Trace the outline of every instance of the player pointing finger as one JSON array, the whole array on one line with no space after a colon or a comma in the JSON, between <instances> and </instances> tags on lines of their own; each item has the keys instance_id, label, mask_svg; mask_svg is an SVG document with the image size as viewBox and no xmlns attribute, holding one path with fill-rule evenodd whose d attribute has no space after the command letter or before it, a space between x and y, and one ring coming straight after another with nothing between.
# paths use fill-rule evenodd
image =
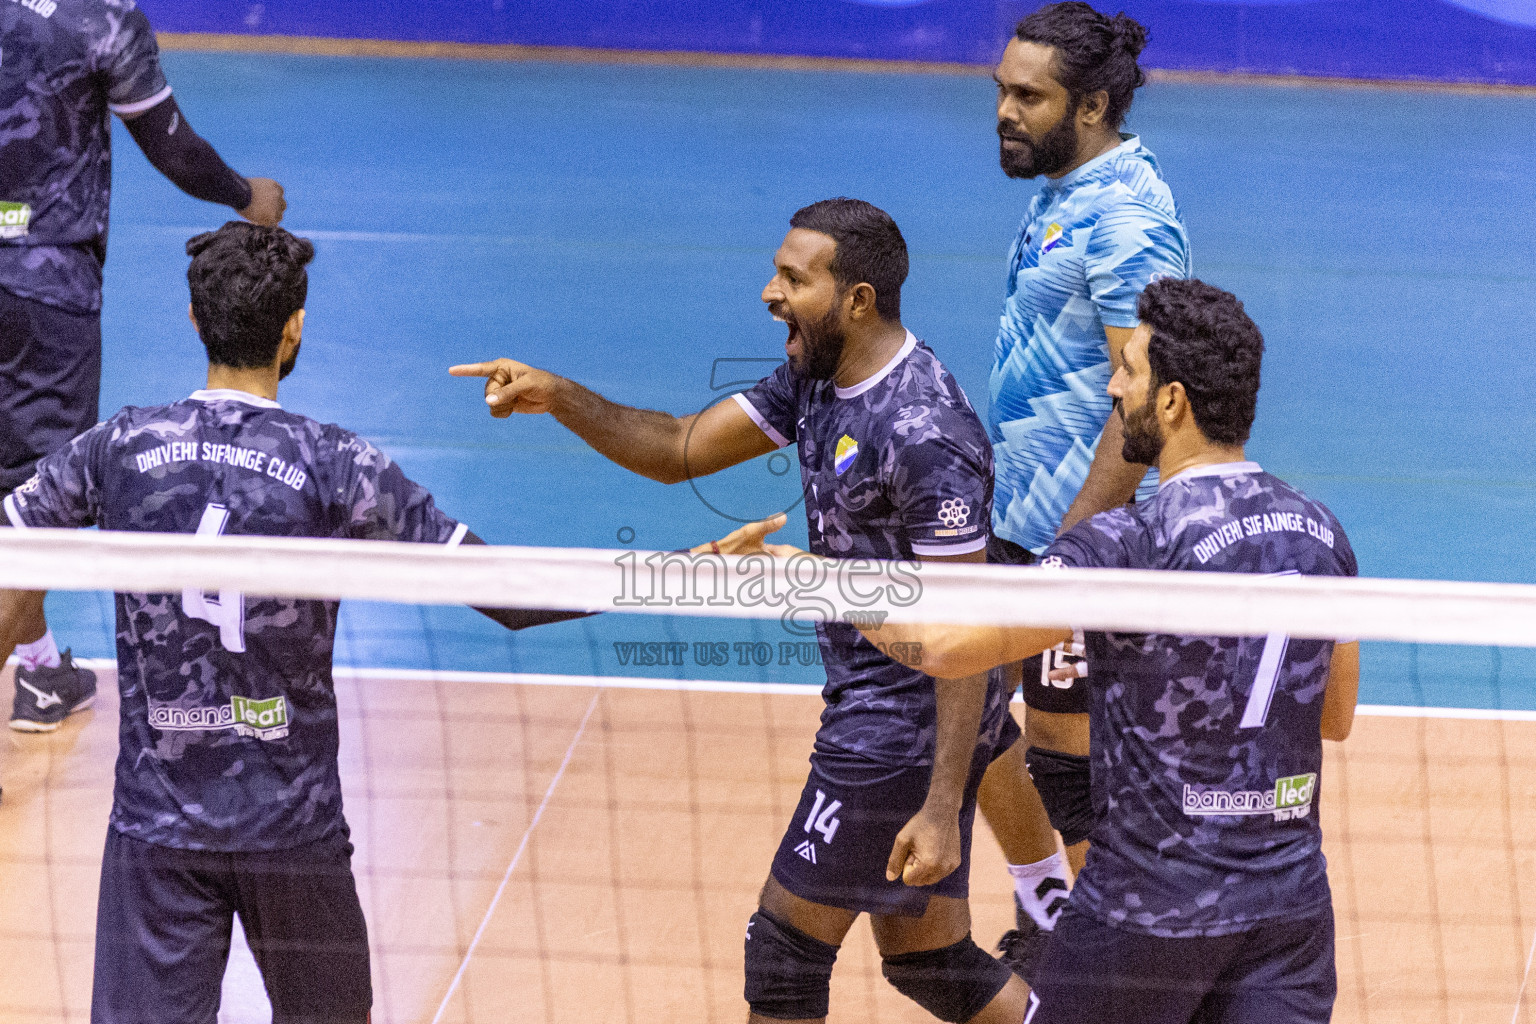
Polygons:
<instances>
[{"instance_id":1,"label":"player pointing finger","mask_svg":"<svg viewBox=\"0 0 1536 1024\"><path fill-rule=\"evenodd\" d=\"M785 364L753 387L688 417L623 406L570 381L507 359L453 368L454 375L487 378L486 401L494 416L545 410L602 455L640 475L669 484L700 477L792 445L798 446L812 556L910 561L981 561L992 494L991 449L980 421L953 377L900 320L900 292L910 264L906 244L890 215L858 200L832 198L795 213L762 296L768 313L786 326ZM1019 1024L1027 1011L1028 990L1006 967L976 946L969 935L968 850L978 784L998 748L1007 696L984 675L942 681L886 655L845 622L818 622L816 628L827 676L825 709L804 791L782 838L748 934L744 960L750 1021L820 1021L829 1011L829 981L839 945L861 911L870 913L886 979L942 1021ZM786 521L783 516L745 525L696 553L797 555L764 539Z\"/></svg>"},{"instance_id":2,"label":"player pointing finger","mask_svg":"<svg viewBox=\"0 0 1536 1024\"><path fill-rule=\"evenodd\" d=\"M487 362L457 365L450 368L450 374L457 376L486 378L485 396L492 415L497 418L505 418L514 413L540 414L554 411L555 391L562 379L552 374L510 359L501 358Z\"/></svg>"}]
</instances>

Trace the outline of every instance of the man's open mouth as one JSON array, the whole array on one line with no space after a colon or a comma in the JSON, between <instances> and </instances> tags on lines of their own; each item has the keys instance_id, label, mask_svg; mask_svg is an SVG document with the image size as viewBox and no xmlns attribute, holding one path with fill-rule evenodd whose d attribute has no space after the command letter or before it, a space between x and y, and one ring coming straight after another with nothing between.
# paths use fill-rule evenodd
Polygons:
<instances>
[{"instance_id":1,"label":"man's open mouth","mask_svg":"<svg viewBox=\"0 0 1536 1024\"><path fill-rule=\"evenodd\" d=\"M788 329L786 341L786 350L792 350L798 346L800 338L800 329L797 320L775 312L771 314L774 320L786 324Z\"/></svg>"}]
</instances>

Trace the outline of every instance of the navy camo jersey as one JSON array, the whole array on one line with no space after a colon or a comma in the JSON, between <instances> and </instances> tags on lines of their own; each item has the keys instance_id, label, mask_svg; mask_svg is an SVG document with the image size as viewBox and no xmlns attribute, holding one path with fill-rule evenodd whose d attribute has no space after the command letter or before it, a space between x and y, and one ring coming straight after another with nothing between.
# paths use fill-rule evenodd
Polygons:
<instances>
[{"instance_id":1,"label":"navy camo jersey","mask_svg":"<svg viewBox=\"0 0 1536 1024\"><path fill-rule=\"evenodd\" d=\"M916 558L970 553L984 549L990 523L993 482L991 447L984 428L961 388L935 354L909 332L901 350L883 370L850 389L807 377L788 362L735 400L777 446L798 445L811 552L831 558L912 561ZM936 734L934 683L930 676L889 658L846 622L821 622L816 627L827 678L817 749L855 754L883 764L916 765L931 764ZM1007 708L1001 685L992 686L983 723L983 742L994 741ZM912 586L920 586L920 571L911 570ZM854 581L853 587L867 591L871 583Z\"/></svg>"},{"instance_id":2,"label":"navy camo jersey","mask_svg":"<svg viewBox=\"0 0 1536 1024\"><path fill-rule=\"evenodd\" d=\"M164 846L215 851L264 851L297 847L345 828L337 756L339 735L331 666L338 603L224 592L120 593L115 596L121 716L112 824L126 835ZM39 463L36 475L2 502L11 526L71 528L93 525L109 530L457 543L466 532L377 448L348 431L285 411L275 403L237 391L205 391L164 407L126 408Z\"/></svg>"},{"instance_id":3,"label":"navy camo jersey","mask_svg":"<svg viewBox=\"0 0 1536 1024\"><path fill-rule=\"evenodd\" d=\"M132 115L163 101L171 93L160 65L155 35L145 15L129 0L8 0L0 3L0 289L76 312L99 310L111 181L110 112Z\"/></svg>"},{"instance_id":4,"label":"navy camo jersey","mask_svg":"<svg viewBox=\"0 0 1536 1024\"><path fill-rule=\"evenodd\" d=\"M1321 713L1334 642L1276 636L1239 638L1089 632L1086 638L1091 700L1092 792L1098 819L1086 865L1073 890L1073 903L1100 920L1131 930L1163 937L1217 936L1245 930L1262 921L1314 912L1330 901L1318 814L1318 786L1322 763ZM1247 461L1195 468L1164 482L1155 496L1128 508L1102 513L1074 527L1048 547L1044 566L1355 576L1357 564L1343 529L1327 508Z\"/></svg>"}]
</instances>

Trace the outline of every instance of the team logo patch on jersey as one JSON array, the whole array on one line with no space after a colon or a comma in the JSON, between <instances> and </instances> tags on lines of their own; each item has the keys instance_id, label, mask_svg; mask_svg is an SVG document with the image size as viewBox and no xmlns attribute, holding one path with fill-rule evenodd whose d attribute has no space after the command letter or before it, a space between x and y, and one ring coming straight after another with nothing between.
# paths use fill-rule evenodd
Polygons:
<instances>
[{"instance_id":1,"label":"team logo patch on jersey","mask_svg":"<svg viewBox=\"0 0 1536 1024\"><path fill-rule=\"evenodd\" d=\"M32 211L30 206L24 203L0 201L0 239L10 239L24 237L29 233L30 218Z\"/></svg>"},{"instance_id":2,"label":"team logo patch on jersey","mask_svg":"<svg viewBox=\"0 0 1536 1024\"><path fill-rule=\"evenodd\" d=\"M859 449L857 441L845 433L838 441L835 451L834 467L836 475L841 476L853 463L857 457Z\"/></svg>"},{"instance_id":3,"label":"team logo patch on jersey","mask_svg":"<svg viewBox=\"0 0 1536 1024\"><path fill-rule=\"evenodd\" d=\"M938 514L940 520L946 527L954 528L963 526L967 524L970 512L970 508L962 498L947 499L941 504Z\"/></svg>"},{"instance_id":4,"label":"team logo patch on jersey","mask_svg":"<svg viewBox=\"0 0 1536 1024\"><path fill-rule=\"evenodd\" d=\"M1050 251L1064 240L1064 230L1060 224L1052 222L1049 226L1043 238L1041 250L1042 254Z\"/></svg>"}]
</instances>

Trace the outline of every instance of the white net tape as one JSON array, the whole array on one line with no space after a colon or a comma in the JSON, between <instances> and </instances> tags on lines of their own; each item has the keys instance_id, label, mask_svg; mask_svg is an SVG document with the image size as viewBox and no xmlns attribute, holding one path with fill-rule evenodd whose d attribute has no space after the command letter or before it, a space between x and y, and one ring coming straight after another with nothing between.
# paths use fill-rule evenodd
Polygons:
<instances>
[{"instance_id":1,"label":"white net tape","mask_svg":"<svg viewBox=\"0 0 1536 1024\"><path fill-rule=\"evenodd\" d=\"M798 558L790 561L635 551L497 546L456 548L364 541L219 537L60 530L4 530L0 532L0 588L160 592L232 590L255 595L722 617L780 619L790 610L800 619L879 617L902 621L1074 626L1078 628L1208 635L1253 635L1280 632L1295 636L1431 643L1536 647L1536 585L1105 570L1055 570Z\"/></svg>"}]
</instances>

